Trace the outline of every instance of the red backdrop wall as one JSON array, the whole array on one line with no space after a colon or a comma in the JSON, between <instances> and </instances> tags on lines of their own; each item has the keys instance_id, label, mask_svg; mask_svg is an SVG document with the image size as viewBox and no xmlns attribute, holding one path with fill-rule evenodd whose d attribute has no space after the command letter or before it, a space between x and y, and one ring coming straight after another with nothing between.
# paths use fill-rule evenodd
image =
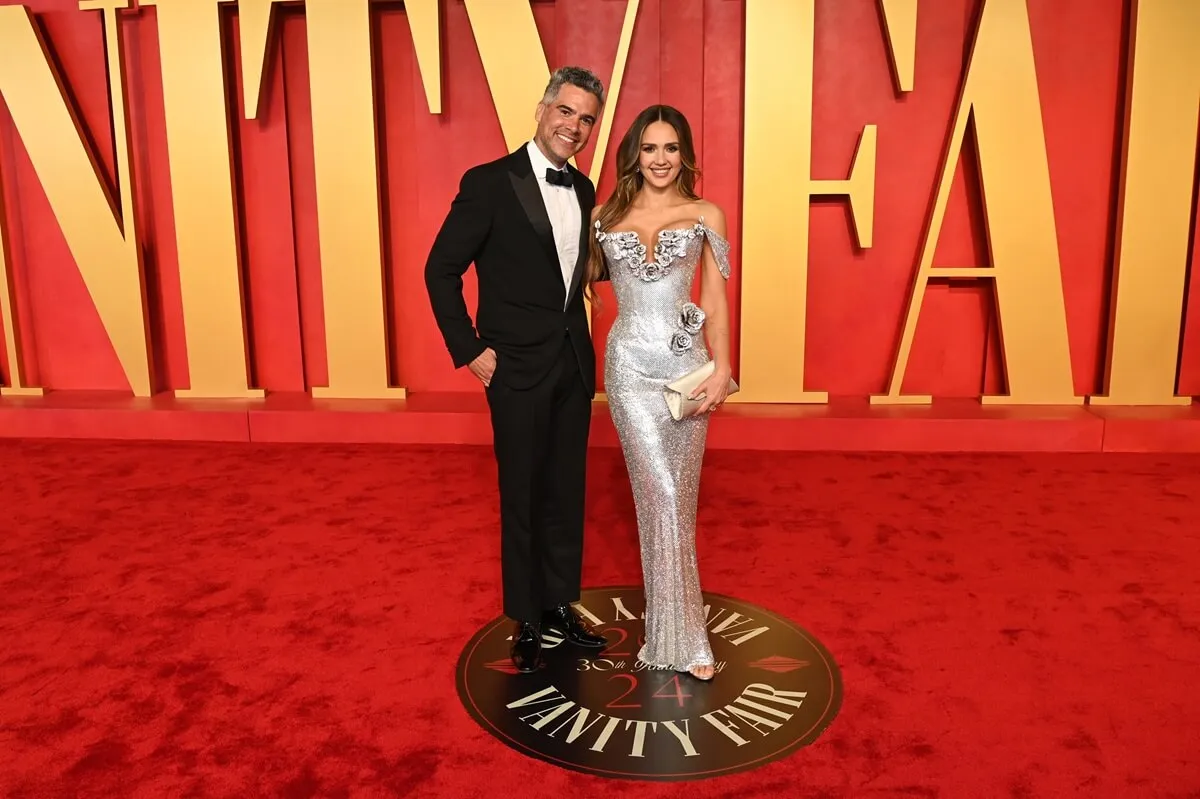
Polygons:
<instances>
[{"instance_id":1,"label":"red backdrop wall","mask_svg":"<svg viewBox=\"0 0 1200 799\"><path fill-rule=\"evenodd\" d=\"M886 386L981 0L940 0L920 4L914 92L897 98L888 66L886 41L875 0L817 0L813 178L844 178L863 124L879 129L874 247L856 252L845 202L796 203L796 214L811 213L807 384L835 395L871 395ZM443 5L444 112L429 114L403 7L385 4L375 10L385 251L392 292L394 370L399 384L415 391L475 390L469 374L453 372L427 306L422 271L425 256L464 169L506 151L464 5L454 0ZM232 117L254 384L272 391L301 391L326 379L303 10L287 6L264 78L267 87L259 120L242 120L235 10L230 6L227 22ZM1129 13L1127 0L1028 0L1053 190L1076 391L1084 395L1101 392L1112 265ZM726 208L736 255L740 226L743 1L732 0L642 0L618 107L607 157L636 113L650 102L669 102L687 113L696 132L705 195ZM54 389L128 389L127 384L7 112L0 104L0 168L31 383ZM125 18L127 73L158 389L187 388L188 374L172 216L154 8ZM919 325L904 391L972 397L1003 388L990 287L931 285ZM116 183L100 14L80 12L74 0L25 0L42 24L107 181ZM581 63L609 78L626 3L610 0L555 0L532 5L550 65ZM935 264L986 264L980 193L969 145L958 171ZM1200 395L1200 313L1187 313L1180 391ZM610 314L605 309L595 319L601 353ZM610 167L598 185L601 198L613 188ZM736 327L739 281L729 283ZM781 230L781 258L798 258L787 250L787 230ZM577 160L587 171L595 141Z\"/></svg>"}]
</instances>

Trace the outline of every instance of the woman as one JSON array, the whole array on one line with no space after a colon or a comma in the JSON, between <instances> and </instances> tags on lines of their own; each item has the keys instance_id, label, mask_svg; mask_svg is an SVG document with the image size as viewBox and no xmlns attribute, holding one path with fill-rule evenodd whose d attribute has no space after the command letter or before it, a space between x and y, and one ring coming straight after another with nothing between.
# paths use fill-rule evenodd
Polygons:
<instances>
[{"instance_id":1,"label":"woman","mask_svg":"<svg viewBox=\"0 0 1200 799\"><path fill-rule=\"evenodd\" d=\"M617 153L618 184L610 199L592 213L596 245L592 247L588 281L589 295L598 280L611 280L618 308L606 345L605 391L631 480L636 508L646 600L646 641L638 656L644 663L690 673L701 680L712 679L715 664L706 629L695 547L697 493L710 411L719 408L727 395L730 376L728 305L724 285L730 273L724 213L695 193L697 171L690 127L684 115L670 106L656 105L642 111L622 140ZM704 398L696 415L675 421L664 399L664 387L708 362L704 337L712 354L713 372L692 394ZM697 266L701 271L700 305L690 302Z\"/></svg>"}]
</instances>

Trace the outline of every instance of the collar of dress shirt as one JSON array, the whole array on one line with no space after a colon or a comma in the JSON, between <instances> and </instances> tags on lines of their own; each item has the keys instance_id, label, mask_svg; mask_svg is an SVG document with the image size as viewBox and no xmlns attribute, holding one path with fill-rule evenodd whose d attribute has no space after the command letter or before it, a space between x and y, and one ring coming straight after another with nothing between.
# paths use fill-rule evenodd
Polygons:
<instances>
[{"instance_id":1,"label":"collar of dress shirt","mask_svg":"<svg viewBox=\"0 0 1200 799\"><path fill-rule=\"evenodd\" d=\"M539 181L545 182L546 169L557 169L542 152L534 141L530 140L527 144L527 149L531 163L533 172ZM565 165L561 171L566 171Z\"/></svg>"}]
</instances>

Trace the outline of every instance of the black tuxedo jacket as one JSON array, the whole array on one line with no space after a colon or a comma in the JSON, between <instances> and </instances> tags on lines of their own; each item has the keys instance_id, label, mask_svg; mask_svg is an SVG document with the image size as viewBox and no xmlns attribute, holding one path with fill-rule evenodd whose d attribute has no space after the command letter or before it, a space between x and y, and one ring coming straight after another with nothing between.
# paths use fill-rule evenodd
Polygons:
<instances>
[{"instance_id":1,"label":"black tuxedo jacket","mask_svg":"<svg viewBox=\"0 0 1200 799\"><path fill-rule=\"evenodd\" d=\"M579 252L568 299L549 218L524 144L520 149L495 161L472 168L463 175L457 196L432 246L424 273L433 313L455 367L465 366L490 346L498 353L494 378L515 389L530 388L548 373L562 349L564 336L570 338L589 395L595 396L595 357L580 285L587 267L591 213L595 200L595 188L588 178L568 164L581 213ZM478 317L473 325L462 292L462 276L473 261L478 279Z\"/></svg>"}]
</instances>

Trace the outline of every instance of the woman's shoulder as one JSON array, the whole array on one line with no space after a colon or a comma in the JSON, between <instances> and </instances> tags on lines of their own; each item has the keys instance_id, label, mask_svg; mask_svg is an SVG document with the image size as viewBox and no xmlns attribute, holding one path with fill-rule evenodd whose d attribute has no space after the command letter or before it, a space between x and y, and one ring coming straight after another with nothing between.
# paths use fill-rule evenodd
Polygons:
<instances>
[{"instance_id":1,"label":"woman's shoulder","mask_svg":"<svg viewBox=\"0 0 1200 799\"><path fill-rule=\"evenodd\" d=\"M724 230L726 221L723 209L716 203L704 198L700 198L692 202L692 210L697 218L702 218L705 225L720 232Z\"/></svg>"}]
</instances>

